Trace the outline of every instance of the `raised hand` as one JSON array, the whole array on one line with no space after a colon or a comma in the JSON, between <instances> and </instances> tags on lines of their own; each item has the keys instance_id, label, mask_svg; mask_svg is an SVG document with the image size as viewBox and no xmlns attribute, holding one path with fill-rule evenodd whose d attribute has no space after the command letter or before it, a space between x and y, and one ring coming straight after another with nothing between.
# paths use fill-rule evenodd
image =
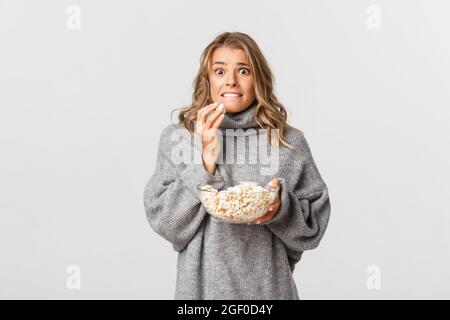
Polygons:
<instances>
[{"instance_id":1,"label":"raised hand","mask_svg":"<svg viewBox=\"0 0 450 320\"><path fill-rule=\"evenodd\" d=\"M214 174L216 167L216 162L220 153L220 146L219 139L217 135L217 131L224 117L223 111L224 109L223 103L217 107L217 102L204 107L197 113L196 130L196 134L202 143L202 158L205 169L211 174ZM214 110L213 114L209 114Z\"/></svg>"}]
</instances>

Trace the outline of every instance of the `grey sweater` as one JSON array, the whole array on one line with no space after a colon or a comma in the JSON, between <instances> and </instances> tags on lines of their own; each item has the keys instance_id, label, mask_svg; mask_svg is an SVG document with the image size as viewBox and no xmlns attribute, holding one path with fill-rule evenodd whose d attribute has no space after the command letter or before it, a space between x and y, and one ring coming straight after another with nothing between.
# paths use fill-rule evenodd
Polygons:
<instances>
[{"instance_id":1,"label":"grey sweater","mask_svg":"<svg viewBox=\"0 0 450 320\"><path fill-rule=\"evenodd\" d=\"M303 132L294 130L287 130L284 137L295 147L293 151L280 143L277 155L275 149L269 148L277 157L276 165L270 164L263 156L255 157L263 148L257 142L264 134L264 130L258 127L254 117L255 104L240 113L226 114L220 128L222 135L222 149L214 176L210 174L203 167L198 139L191 136L181 124L171 124L164 129L160 137L155 171L145 186L144 201L146 216L153 230L172 244L178 254L175 299L300 299L293 277L294 267L300 260L304 251L316 248L324 235L329 219L331 207L327 187L316 166ZM231 224L214 219L206 212L198 197L197 186L210 184L219 190L235 185L242 181L253 181L264 187L274 176L281 179L281 204L278 212L271 221L259 225L243 224ZM238 141L246 140L245 149L238 148Z\"/></svg>"}]
</instances>

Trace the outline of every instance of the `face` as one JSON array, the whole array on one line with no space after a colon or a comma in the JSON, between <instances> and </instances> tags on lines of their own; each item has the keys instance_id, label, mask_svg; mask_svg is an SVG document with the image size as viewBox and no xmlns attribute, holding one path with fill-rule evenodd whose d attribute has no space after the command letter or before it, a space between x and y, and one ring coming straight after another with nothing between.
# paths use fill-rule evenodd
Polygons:
<instances>
[{"instance_id":1,"label":"face","mask_svg":"<svg viewBox=\"0 0 450 320\"><path fill-rule=\"evenodd\" d=\"M224 47L215 49L212 57L211 68L209 71L210 91L212 101L219 104L223 103L225 107L226 112L230 113L234 113L242 111L249 107L253 103L255 96L254 84L249 61L245 52L241 49L235 49Z\"/></svg>"}]
</instances>

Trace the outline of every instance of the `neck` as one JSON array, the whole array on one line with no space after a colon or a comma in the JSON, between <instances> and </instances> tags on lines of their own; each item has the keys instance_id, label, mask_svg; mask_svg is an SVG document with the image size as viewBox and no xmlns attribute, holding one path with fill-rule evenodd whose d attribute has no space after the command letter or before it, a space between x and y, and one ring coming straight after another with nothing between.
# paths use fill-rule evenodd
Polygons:
<instances>
[{"instance_id":1,"label":"neck","mask_svg":"<svg viewBox=\"0 0 450 320\"><path fill-rule=\"evenodd\" d=\"M224 131L227 129L238 129L257 128L260 126L256 123L255 114L257 103L256 99L254 103L253 103L243 111L235 113L226 113L219 128Z\"/></svg>"}]
</instances>

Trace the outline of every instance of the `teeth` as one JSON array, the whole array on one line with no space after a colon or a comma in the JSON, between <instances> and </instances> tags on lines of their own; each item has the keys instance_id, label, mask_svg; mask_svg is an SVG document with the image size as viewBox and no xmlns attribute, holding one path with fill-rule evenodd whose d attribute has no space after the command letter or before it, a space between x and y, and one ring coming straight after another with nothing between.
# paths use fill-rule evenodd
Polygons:
<instances>
[{"instance_id":1,"label":"teeth","mask_svg":"<svg viewBox=\"0 0 450 320\"><path fill-rule=\"evenodd\" d=\"M222 96L226 97L229 96L233 97L237 97L241 95L239 94L225 94Z\"/></svg>"}]
</instances>

